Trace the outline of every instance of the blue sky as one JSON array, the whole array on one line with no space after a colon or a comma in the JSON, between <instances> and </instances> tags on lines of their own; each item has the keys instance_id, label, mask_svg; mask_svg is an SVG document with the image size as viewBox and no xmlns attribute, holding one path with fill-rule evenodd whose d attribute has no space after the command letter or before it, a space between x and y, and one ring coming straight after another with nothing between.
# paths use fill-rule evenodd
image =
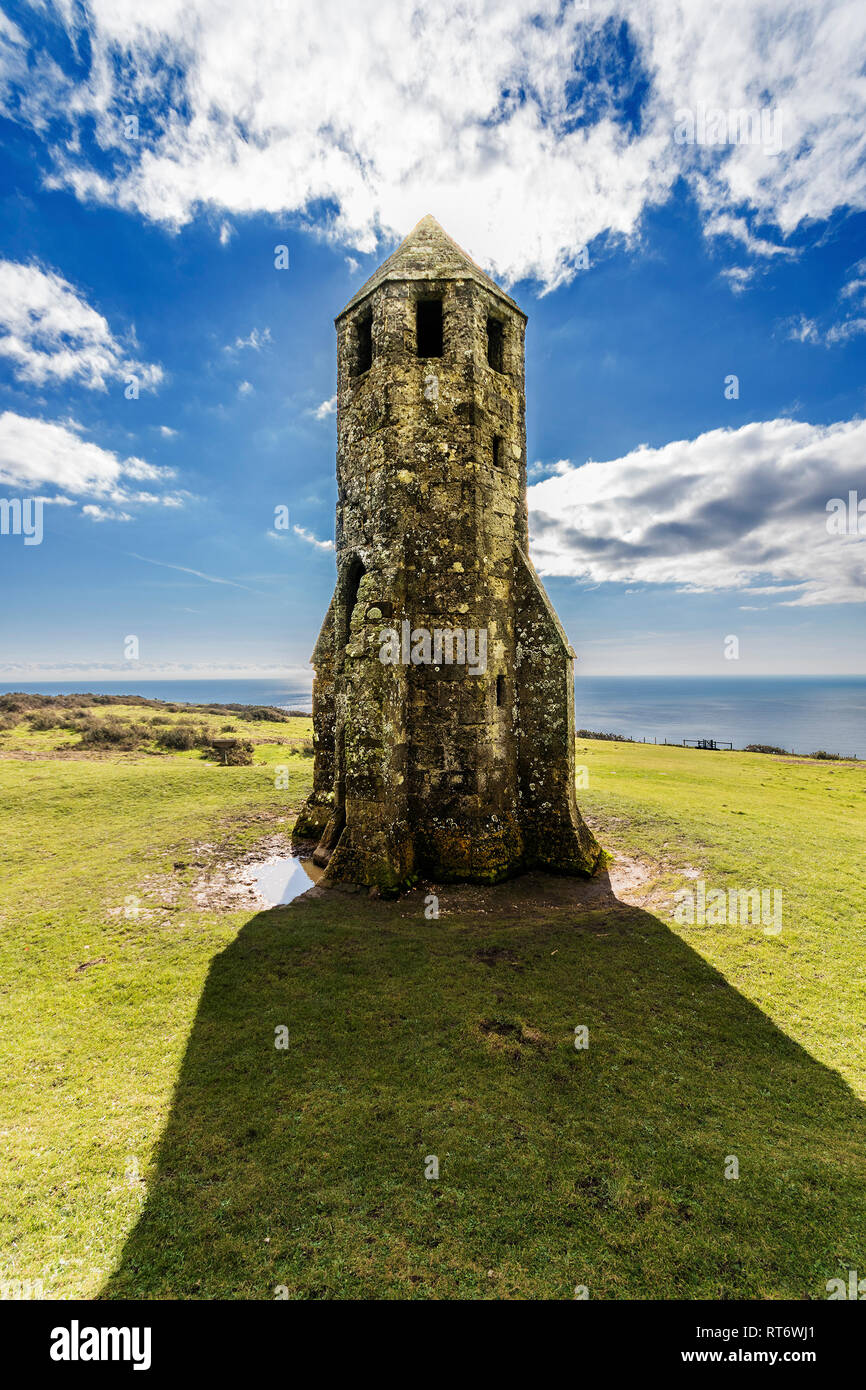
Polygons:
<instances>
[{"instance_id":1,"label":"blue sky","mask_svg":"<svg viewBox=\"0 0 866 1390\"><path fill-rule=\"evenodd\" d=\"M357 19L329 5L255 10L168 1L149 16L120 0L81 7L7 5L0 33L0 499L45 498L42 544L0 534L0 582L7 597L0 622L0 681L231 674L309 680L307 661L334 583L334 314L426 211L505 284L527 313L527 419L533 556L588 674L866 673L864 534L829 535L826 502L837 496L866 498L866 235L864 18L849 4L732 4L722 19L699 0L685 19L668 3L419 7L409 31L390 4ZM679 144L673 131L684 113L748 108L781 113L772 139ZM289 507L289 530L273 529L277 507ZM123 658L128 636L139 638L138 663ZM279 245L288 247L289 269L274 268ZM724 657L729 636L738 637L739 659Z\"/></svg>"}]
</instances>

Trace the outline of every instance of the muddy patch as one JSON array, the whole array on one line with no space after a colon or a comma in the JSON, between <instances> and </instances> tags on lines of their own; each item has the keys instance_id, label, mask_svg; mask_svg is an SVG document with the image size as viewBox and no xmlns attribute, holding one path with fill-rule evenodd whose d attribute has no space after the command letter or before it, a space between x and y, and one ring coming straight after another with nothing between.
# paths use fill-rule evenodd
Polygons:
<instances>
[{"instance_id":1,"label":"muddy patch","mask_svg":"<svg viewBox=\"0 0 866 1390\"><path fill-rule=\"evenodd\" d=\"M194 906L203 910L235 911L240 910L260 911L265 908L284 905L313 888L321 872L308 860L293 854L289 836L276 834L261 841L242 857L214 862L192 883L191 896Z\"/></svg>"}]
</instances>

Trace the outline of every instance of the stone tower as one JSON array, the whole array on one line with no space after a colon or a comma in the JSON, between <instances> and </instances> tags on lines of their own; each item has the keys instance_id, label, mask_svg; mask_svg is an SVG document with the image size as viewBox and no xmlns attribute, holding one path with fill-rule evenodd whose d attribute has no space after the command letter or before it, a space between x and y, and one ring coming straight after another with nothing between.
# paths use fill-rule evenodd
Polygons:
<instances>
[{"instance_id":1,"label":"stone tower","mask_svg":"<svg viewBox=\"0 0 866 1390\"><path fill-rule=\"evenodd\" d=\"M316 842L315 861L327 866L324 878L396 891L419 874L442 880L495 881L533 866L575 875L592 873L601 852L575 804L573 651L528 557L523 343L526 315L427 215L338 315L336 587L313 654L314 786L294 828L295 843Z\"/></svg>"}]
</instances>

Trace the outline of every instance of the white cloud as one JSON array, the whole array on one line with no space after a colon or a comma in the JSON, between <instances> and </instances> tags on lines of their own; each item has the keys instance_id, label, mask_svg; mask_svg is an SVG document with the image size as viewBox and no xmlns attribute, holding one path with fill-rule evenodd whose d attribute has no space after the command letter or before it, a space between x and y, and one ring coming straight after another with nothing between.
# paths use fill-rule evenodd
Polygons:
<instances>
[{"instance_id":1,"label":"white cloud","mask_svg":"<svg viewBox=\"0 0 866 1390\"><path fill-rule=\"evenodd\" d=\"M833 325L826 332L826 344L831 345L838 343L843 343L866 332L866 317L854 316Z\"/></svg>"},{"instance_id":2,"label":"white cloud","mask_svg":"<svg viewBox=\"0 0 866 1390\"><path fill-rule=\"evenodd\" d=\"M165 425L160 425L159 430L160 434L165 438L168 439L177 437L178 431Z\"/></svg>"},{"instance_id":3,"label":"white cloud","mask_svg":"<svg viewBox=\"0 0 866 1390\"><path fill-rule=\"evenodd\" d=\"M271 342L271 331L269 327L265 327L261 332L254 327L246 338L238 337L233 344L226 347L225 351L234 352L249 348L260 352L264 346Z\"/></svg>"},{"instance_id":4,"label":"white cloud","mask_svg":"<svg viewBox=\"0 0 866 1390\"><path fill-rule=\"evenodd\" d=\"M729 286L734 294L743 293L753 281L755 272L753 267L745 267L733 265L725 268L721 272L722 276L728 280Z\"/></svg>"},{"instance_id":5,"label":"white cloud","mask_svg":"<svg viewBox=\"0 0 866 1390\"><path fill-rule=\"evenodd\" d=\"M254 389L252 385L249 381L245 380L238 385L238 395L241 397L245 397L253 393Z\"/></svg>"},{"instance_id":6,"label":"white cloud","mask_svg":"<svg viewBox=\"0 0 866 1390\"><path fill-rule=\"evenodd\" d=\"M716 211L708 218L705 224L706 235L718 237L726 236L742 244L749 253L757 257L772 258L778 256L792 256L796 254L793 249L768 240L757 235L751 230L745 218Z\"/></svg>"},{"instance_id":7,"label":"white cloud","mask_svg":"<svg viewBox=\"0 0 866 1390\"><path fill-rule=\"evenodd\" d=\"M787 330L787 338L804 343L819 343L822 338L815 320L802 314L787 321L785 326Z\"/></svg>"},{"instance_id":8,"label":"white cloud","mask_svg":"<svg viewBox=\"0 0 866 1390\"><path fill-rule=\"evenodd\" d=\"M374 8L324 0L314 6L238 6L223 0L166 0L143 7L137 0L94 0L85 9L62 0L61 11L80 53L93 54L86 78L68 78L38 49L27 83L19 44L6 47L7 114L42 132L55 165L51 182L175 227L203 211L221 217L265 212L307 214L320 201L334 208L326 233L349 251L373 252L428 211L505 282L532 274L549 287L572 277L577 250L604 232L632 236L646 207L667 198L682 174L696 191L709 226L733 236L756 257L786 253L773 239L843 207L866 207L866 76L862 63L866 16L861 0L687 0L594 0L586 9L554 0L445 0L444 5L383 0ZM679 145L673 139L675 111L700 105L730 109L766 106L782 111L782 149L771 155L761 144ZM146 113L139 141L124 140L122 118L130 108ZM623 22L637 57L634 68L611 45ZM93 120L101 152L99 168L89 162L82 134ZM645 79L639 122L631 123L622 92L638 99Z\"/></svg>"},{"instance_id":9,"label":"white cloud","mask_svg":"<svg viewBox=\"0 0 866 1390\"><path fill-rule=\"evenodd\" d=\"M729 589L775 597L788 606L866 602L866 521L861 535L829 535L827 503L858 488L865 499L863 459L866 454L866 422L855 420L822 426L778 418L732 430L719 429L657 448L641 446L624 457L608 462L591 461L531 486L528 493L534 561L542 574L571 576L589 581L675 585L692 593Z\"/></svg>"},{"instance_id":10,"label":"white cloud","mask_svg":"<svg viewBox=\"0 0 866 1390\"><path fill-rule=\"evenodd\" d=\"M90 306L77 290L52 269L0 259L0 356L8 361L18 379L39 386L49 383L79 382L89 389L106 390L110 381L122 380L133 373L144 387L155 387L163 377L162 367L138 361L110 329L105 318Z\"/></svg>"},{"instance_id":11,"label":"white cloud","mask_svg":"<svg viewBox=\"0 0 866 1390\"><path fill-rule=\"evenodd\" d=\"M319 540L308 530L295 524L292 531L303 540L318 549L325 551L334 551L334 542L330 540Z\"/></svg>"},{"instance_id":12,"label":"white cloud","mask_svg":"<svg viewBox=\"0 0 866 1390\"><path fill-rule=\"evenodd\" d=\"M337 399L336 394L320 403L312 412L317 420L322 420L335 413L336 409Z\"/></svg>"},{"instance_id":13,"label":"white cloud","mask_svg":"<svg viewBox=\"0 0 866 1390\"><path fill-rule=\"evenodd\" d=\"M82 507L82 514L97 522L109 520L128 522L133 520L133 516L129 513L110 508L104 508L97 504L89 504Z\"/></svg>"},{"instance_id":14,"label":"white cloud","mask_svg":"<svg viewBox=\"0 0 866 1390\"><path fill-rule=\"evenodd\" d=\"M185 494L176 492L160 493L131 489L128 483L146 481L163 485L175 476L173 470L157 467L135 457L124 459L84 438L82 426L71 420L60 423L46 421L6 411L0 417L0 484L29 491L52 485L76 497L92 497L100 503L182 506ZM94 519L108 519L109 511L102 504L86 512Z\"/></svg>"},{"instance_id":15,"label":"white cloud","mask_svg":"<svg viewBox=\"0 0 866 1390\"><path fill-rule=\"evenodd\" d=\"M831 347L866 333L866 260L861 260L849 269L849 278L839 291L838 302L832 316L835 320L822 329L816 320L801 315L786 322L787 336L797 341L813 343ZM843 317L835 317L841 310Z\"/></svg>"}]
</instances>

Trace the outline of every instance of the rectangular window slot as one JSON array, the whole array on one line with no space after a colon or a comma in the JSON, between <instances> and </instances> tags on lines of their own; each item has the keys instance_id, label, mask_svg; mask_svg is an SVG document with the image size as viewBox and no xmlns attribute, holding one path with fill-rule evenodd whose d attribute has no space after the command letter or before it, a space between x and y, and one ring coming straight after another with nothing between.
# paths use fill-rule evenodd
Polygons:
<instances>
[{"instance_id":1,"label":"rectangular window slot","mask_svg":"<svg viewBox=\"0 0 866 1390\"><path fill-rule=\"evenodd\" d=\"M356 340L355 363L354 375L361 375L371 367L373 358L372 325L372 313L367 313L356 320L355 326Z\"/></svg>"},{"instance_id":2,"label":"rectangular window slot","mask_svg":"<svg viewBox=\"0 0 866 1390\"><path fill-rule=\"evenodd\" d=\"M497 707L501 707L505 704L506 686L505 675L499 674L496 680L496 701Z\"/></svg>"},{"instance_id":3,"label":"rectangular window slot","mask_svg":"<svg viewBox=\"0 0 866 1390\"><path fill-rule=\"evenodd\" d=\"M494 436L492 443L492 460L493 466L498 468L502 466L502 438L499 436Z\"/></svg>"},{"instance_id":4,"label":"rectangular window slot","mask_svg":"<svg viewBox=\"0 0 866 1390\"><path fill-rule=\"evenodd\" d=\"M500 373L504 371L504 359L503 355L504 339L504 325L500 320L491 317L487 318L487 360L490 367Z\"/></svg>"},{"instance_id":5,"label":"rectangular window slot","mask_svg":"<svg viewBox=\"0 0 866 1390\"><path fill-rule=\"evenodd\" d=\"M443 308L441 299L417 300L416 307L416 351L419 358L441 357L443 353Z\"/></svg>"}]
</instances>

